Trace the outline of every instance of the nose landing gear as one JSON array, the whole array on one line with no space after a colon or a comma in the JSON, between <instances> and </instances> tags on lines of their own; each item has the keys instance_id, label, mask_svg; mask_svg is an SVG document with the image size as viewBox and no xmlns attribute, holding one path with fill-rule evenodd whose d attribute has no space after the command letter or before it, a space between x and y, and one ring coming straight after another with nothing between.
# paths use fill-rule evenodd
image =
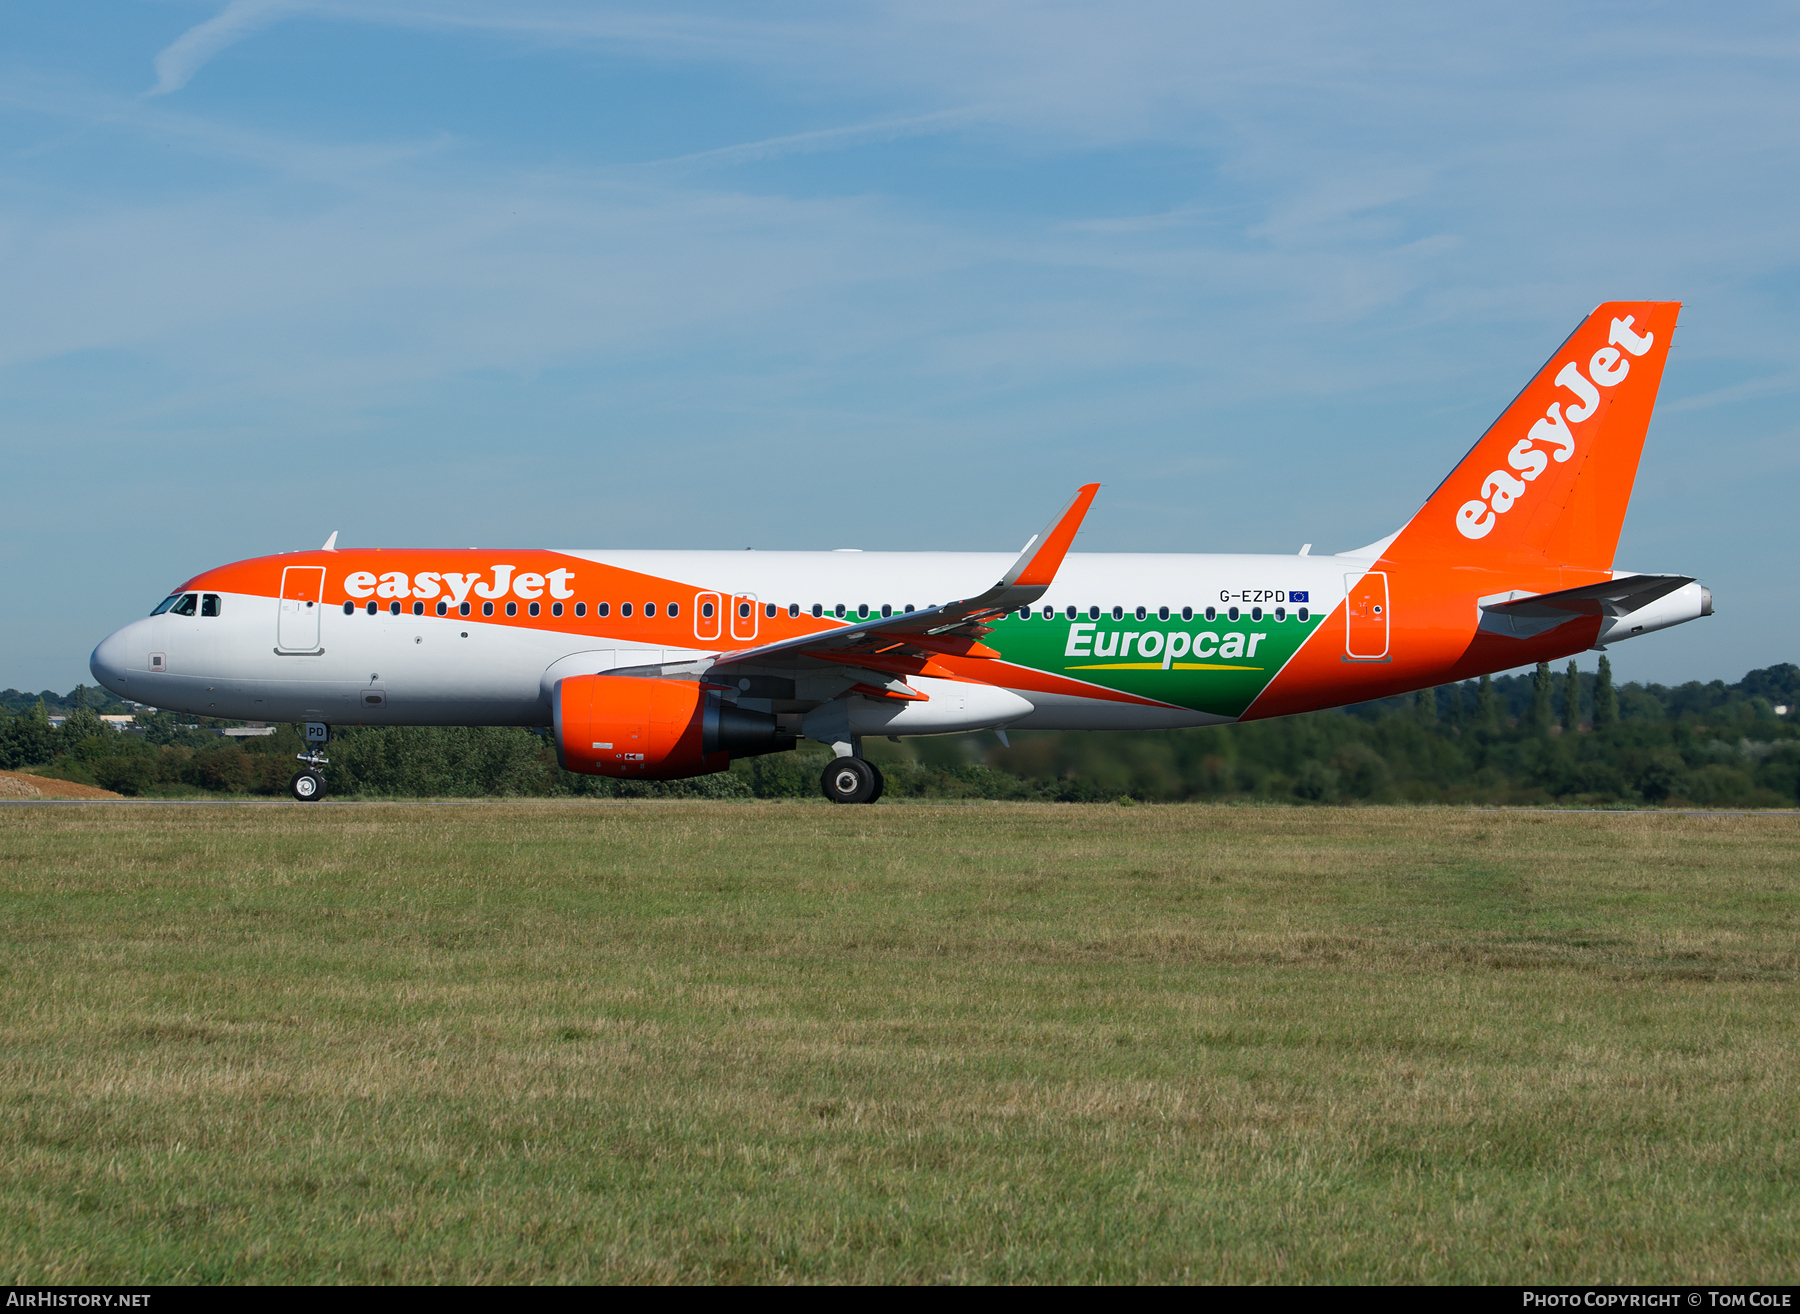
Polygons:
<instances>
[{"instance_id":1,"label":"nose landing gear","mask_svg":"<svg viewBox=\"0 0 1800 1314\"><path fill-rule=\"evenodd\" d=\"M290 784L290 790L296 800L304 802L318 801L326 792L326 785L323 775L313 768L296 773ZM314 760L303 756L299 760L306 761ZM315 760L321 763L326 760L321 758Z\"/></svg>"},{"instance_id":2,"label":"nose landing gear","mask_svg":"<svg viewBox=\"0 0 1800 1314\"><path fill-rule=\"evenodd\" d=\"M321 751L329 736L329 726L323 723L305 723L305 734L309 752L295 755L307 767L294 775L290 783L290 791L295 799L302 802L319 801L327 791L325 778L321 768L330 762Z\"/></svg>"}]
</instances>

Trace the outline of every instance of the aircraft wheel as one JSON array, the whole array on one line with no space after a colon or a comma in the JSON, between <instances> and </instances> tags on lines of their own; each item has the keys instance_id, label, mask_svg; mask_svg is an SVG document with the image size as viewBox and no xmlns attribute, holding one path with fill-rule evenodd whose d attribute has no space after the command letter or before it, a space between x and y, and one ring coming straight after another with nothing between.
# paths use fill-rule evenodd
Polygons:
<instances>
[{"instance_id":1,"label":"aircraft wheel","mask_svg":"<svg viewBox=\"0 0 1800 1314\"><path fill-rule=\"evenodd\" d=\"M324 796L326 789L325 782L322 774L308 770L296 773L290 784L290 789L295 799L304 802L316 801Z\"/></svg>"},{"instance_id":2,"label":"aircraft wheel","mask_svg":"<svg viewBox=\"0 0 1800 1314\"><path fill-rule=\"evenodd\" d=\"M821 784L823 795L832 802L842 804L858 804L872 801L877 789L878 774L872 766L862 759L851 757L840 757L831 762L822 773Z\"/></svg>"},{"instance_id":3,"label":"aircraft wheel","mask_svg":"<svg viewBox=\"0 0 1800 1314\"><path fill-rule=\"evenodd\" d=\"M878 766L871 763L869 765L874 775L874 787L869 797L866 801L871 804L875 803L882 797L885 790L885 776Z\"/></svg>"}]
</instances>

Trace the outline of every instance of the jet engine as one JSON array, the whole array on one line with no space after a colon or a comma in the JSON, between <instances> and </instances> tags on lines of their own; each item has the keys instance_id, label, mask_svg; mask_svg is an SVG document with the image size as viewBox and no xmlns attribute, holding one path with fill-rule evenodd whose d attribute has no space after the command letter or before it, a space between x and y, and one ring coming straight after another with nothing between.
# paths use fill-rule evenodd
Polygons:
<instances>
[{"instance_id":1,"label":"jet engine","mask_svg":"<svg viewBox=\"0 0 1800 1314\"><path fill-rule=\"evenodd\" d=\"M731 759L791 749L797 740L793 731L782 729L774 715L744 710L721 698L714 688L695 681L588 674L559 680L552 696L555 741L559 763L568 771L626 778L669 780L725 771Z\"/></svg>"}]
</instances>

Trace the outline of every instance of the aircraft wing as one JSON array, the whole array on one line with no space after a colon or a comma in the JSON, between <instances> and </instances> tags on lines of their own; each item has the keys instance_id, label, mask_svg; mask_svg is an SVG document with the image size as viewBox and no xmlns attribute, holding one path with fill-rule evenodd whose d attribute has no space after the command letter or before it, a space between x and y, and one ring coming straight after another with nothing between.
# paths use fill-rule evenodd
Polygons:
<instances>
[{"instance_id":1,"label":"aircraft wing","mask_svg":"<svg viewBox=\"0 0 1800 1314\"><path fill-rule=\"evenodd\" d=\"M1026 544L1018 559L1001 579L980 594L931 608L885 617L874 616L833 630L754 647L720 653L711 663L715 668L783 660L811 659L819 662L889 669L897 662L911 662L911 672L917 673L920 663L938 655L989 656L997 655L978 641L989 632L989 622L1036 602L1048 590L1100 486L1096 483L1083 486L1068 506Z\"/></svg>"}]
</instances>

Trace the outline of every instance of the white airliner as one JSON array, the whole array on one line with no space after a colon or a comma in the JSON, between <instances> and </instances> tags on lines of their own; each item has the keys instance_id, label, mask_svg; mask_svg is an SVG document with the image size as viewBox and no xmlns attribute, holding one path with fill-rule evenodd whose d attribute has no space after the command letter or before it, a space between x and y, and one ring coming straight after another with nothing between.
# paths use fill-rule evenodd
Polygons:
<instances>
[{"instance_id":1,"label":"white airliner","mask_svg":"<svg viewBox=\"0 0 1800 1314\"><path fill-rule=\"evenodd\" d=\"M1172 728L1260 718L1373 699L1560 657L1711 614L1711 594L1689 576L1615 571L1613 559L1679 303L1605 304L1585 320L1401 530L1365 548L1332 556L1073 554L1068 549L1099 487L1091 484L1019 554L951 553L335 549L251 559L201 573L95 648L90 667L100 684L125 698L208 717L304 722L313 747L292 785L302 801L325 793L323 745L332 725L513 725L549 727L567 770L663 780L726 770L731 758L791 749L804 736L836 749L821 788L835 802L874 802L882 775L861 753L861 737L947 734L972 730Z\"/></svg>"}]
</instances>

